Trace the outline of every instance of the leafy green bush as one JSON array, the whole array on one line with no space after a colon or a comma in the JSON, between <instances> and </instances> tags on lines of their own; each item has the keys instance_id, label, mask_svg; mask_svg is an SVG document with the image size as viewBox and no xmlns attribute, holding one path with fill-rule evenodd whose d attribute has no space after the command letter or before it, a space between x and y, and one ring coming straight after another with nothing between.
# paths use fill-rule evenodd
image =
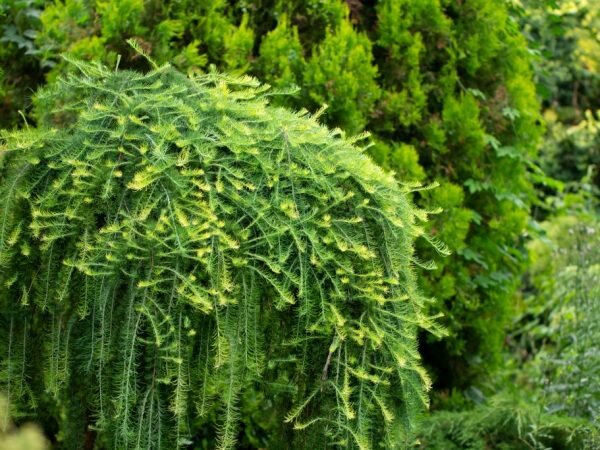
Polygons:
<instances>
[{"instance_id":1,"label":"leafy green bush","mask_svg":"<svg viewBox=\"0 0 600 450\"><path fill-rule=\"evenodd\" d=\"M555 449L592 450L600 447L600 390L597 382L600 377L600 257L597 250L600 243L600 237L594 199L580 194L565 195L562 199L566 209L557 208L558 215L542 224L542 233L528 245L532 261L522 313L508 336L509 349L503 371L495 377L485 391L458 393L438 401L443 410L435 411L422 422L419 431L419 449Z\"/></svg>"},{"instance_id":2,"label":"leafy green bush","mask_svg":"<svg viewBox=\"0 0 600 450\"><path fill-rule=\"evenodd\" d=\"M600 386L592 380L600 379L600 257L598 250L600 243L600 223L595 208L560 215L543 224L546 234L529 245L533 262L531 271L533 294L529 300L531 312L536 307L540 325L537 329L537 340L543 342L538 354L541 376L541 386L545 391L545 401L551 410L589 419L596 424L600 424Z\"/></svg>"},{"instance_id":3,"label":"leafy green bush","mask_svg":"<svg viewBox=\"0 0 600 450\"><path fill-rule=\"evenodd\" d=\"M580 182L588 183L591 189L600 190L600 109L594 113L589 110L584 113L583 117L578 123L571 125L561 122L554 110L550 109L544 113L548 127L542 160L544 169L549 175L556 177L560 182L575 183L574 189L581 188Z\"/></svg>"},{"instance_id":4,"label":"leafy green bush","mask_svg":"<svg viewBox=\"0 0 600 450\"><path fill-rule=\"evenodd\" d=\"M507 340L509 353L507 357L508 377L497 385L495 392L517 388L519 398L540 409L538 426L558 425L564 436L579 437L562 444L544 444L553 448L572 448L595 449L600 446L600 391L596 382L600 375L600 257L597 250L600 242L597 199L589 185L581 183L577 192L565 192L558 197L550 198L554 215L542 223L536 237L528 245L531 261L523 291L524 299ZM574 432L568 432L568 422L579 424Z\"/></svg>"},{"instance_id":5,"label":"leafy green bush","mask_svg":"<svg viewBox=\"0 0 600 450\"><path fill-rule=\"evenodd\" d=\"M442 188L416 196L425 210L442 205L446 211L430 224L427 230L447 242L454 254L423 276L422 289L442 300L435 310L444 312L451 337L443 342L426 342L426 362L436 369L439 387L466 386L499 363L503 331L526 258L521 237L528 222L528 209L533 193L526 169L535 155L539 135L538 108L530 65L531 55L506 2L487 0L382 0L376 4L336 0L178 1L105 0L98 2L63 0L46 4L35 41L41 63L54 66L47 76L50 81L69 69L57 56L64 51L83 59L99 59L113 67L120 53L121 67L142 68L144 60L125 46L125 39L132 37L159 62L171 61L181 70L193 73L206 71L211 63L223 70L254 74L276 87L302 86L298 96L273 98L274 103L317 111L325 102L330 106L323 120L352 134L367 129L373 132L376 145L369 150L375 161L404 180L439 181Z\"/></svg>"},{"instance_id":6,"label":"leafy green bush","mask_svg":"<svg viewBox=\"0 0 600 450\"><path fill-rule=\"evenodd\" d=\"M591 428L589 422L545 412L542 407L526 399L512 395L497 395L488 402L462 411L443 411L435 412L424 420L420 427L418 448L440 450L525 450L536 449L571 450L594 449L598 442L598 431Z\"/></svg>"},{"instance_id":7,"label":"leafy green bush","mask_svg":"<svg viewBox=\"0 0 600 450\"><path fill-rule=\"evenodd\" d=\"M4 134L0 192L0 353L2 386L20 412L48 419L47 428L58 427L57 438L66 448L85 441L112 448L171 448L201 440L207 447L231 448L238 442L269 448L317 448L327 444L345 448L401 448L408 441L416 417L428 403L429 378L422 367L415 337L419 328L444 333L427 314L427 299L420 295L415 282L412 242L422 235L444 254L445 249L417 224L428 215L411 204L408 194L419 185L400 185L352 144L364 136L350 139L317 123L315 116L267 105L274 93L251 78L209 74L188 78L167 65L143 74L74 61L81 74L71 75L39 93L36 100L46 113L38 128Z\"/></svg>"},{"instance_id":8,"label":"leafy green bush","mask_svg":"<svg viewBox=\"0 0 600 450\"><path fill-rule=\"evenodd\" d=\"M538 57L534 59L538 85L541 96L544 101L544 107L555 108L563 120L578 121L581 117L582 112L595 107L595 99L600 93L600 44L597 39L597 34L600 29L599 6L596 1L580 0L568 2L560 2L552 0L525 0L517 11L522 22L524 34Z\"/></svg>"},{"instance_id":9,"label":"leafy green bush","mask_svg":"<svg viewBox=\"0 0 600 450\"><path fill-rule=\"evenodd\" d=\"M591 179L596 186L600 186L600 155L597 138L597 100L600 93L600 42L598 38L600 31L600 6L598 2L583 0L572 2L553 2L537 0L527 0L520 11L524 33L533 49L539 56L534 60L536 79L547 124L545 144L541 148L541 166L548 175L564 182L578 182L591 171Z\"/></svg>"}]
</instances>

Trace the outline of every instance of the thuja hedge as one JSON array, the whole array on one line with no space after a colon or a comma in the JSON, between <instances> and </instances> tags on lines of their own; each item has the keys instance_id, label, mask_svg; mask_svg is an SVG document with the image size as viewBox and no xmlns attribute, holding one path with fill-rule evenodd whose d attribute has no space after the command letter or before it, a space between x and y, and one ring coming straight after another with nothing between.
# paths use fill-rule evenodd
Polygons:
<instances>
[{"instance_id":1,"label":"thuja hedge","mask_svg":"<svg viewBox=\"0 0 600 450\"><path fill-rule=\"evenodd\" d=\"M504 325L525 261L521 240L527 224L532 191L526 172L535 151L540 131L528 49L504 0L384 0L373 2L327 0L181 1L107 0L100 1L66 0L53 2L29 1L29 9L37 7L41 15L20 26L21 45L31 45L28 58L37 58L41 67L52 67L46 77L51 81L69 68L56 56L66 51L83 59L101 59L113 67L120 53L122 67L144 68L144 60L126 46L125 39L132 37L159 62L171 61L180 69L194 73L206 71L211 63L223 70L256 75L280 89L295 83L303 88L298 95L273 100L277 103L315 111L325 103L330 105L322 120L354 134L366 129L373 131L376 144L369 152L383 168L396 172L400 179L439 180L441 188L416 197L423 208L439 204L446 210L427 229L447 242L454 254L422 277L422 286L428 295L436 296L452 336L443 342L427 342L424 348L427 361L436 371L438 387L467 386L498 363ZM4 49L6 62L18 54L10 44Z\"/></svg>"},{"instance_id":2,"label":"thuja hedge","mask_svg":"<svg viewBox=\"0 0 600 450\"><path fill-rule=\"evenodd\" d=\"M428 299L419 293L412 267L421 263L413 254L413 239L422 235L443 254L447 250L419 226L428 213L414 207L408 195L419 185L401 185L371 161L353 139L319 124L316 116L268 105L275 94L249 77L209 74L187 77L166 64L144 74L73 61L79 72L55 83L36 96L46 112L37 127L4 134L0 175L0 384L16 414L33 416L65 448L173 448L180 446L231 448L239 444L260 448L406 448L418 414L427 406L430 381L420 362L416 336L418 329L444 334L427 312Z\"/></svg>"}]
</instances>

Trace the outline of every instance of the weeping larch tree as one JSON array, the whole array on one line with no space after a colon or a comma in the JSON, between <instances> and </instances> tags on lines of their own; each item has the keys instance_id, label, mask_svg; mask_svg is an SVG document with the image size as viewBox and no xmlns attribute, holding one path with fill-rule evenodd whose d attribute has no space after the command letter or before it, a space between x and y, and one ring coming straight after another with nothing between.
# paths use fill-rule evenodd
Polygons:
<instances>
[{"instance_id":1,"label":"weeping larch tree","mask_svg":"<svg viewBox=\"0 0 600 450\"><path fill-rule=\"evenodd\" d=\"M429 214L409 202L410 192L428 187L403 185L375 165L358 145L366 136L352 138L319 124L317 114L269 106L269 97L281 94L249 77L236 77L215 73L187 77L166 64L144 73L108 69L102 65L70 60L79 70L38 93L36 101L48 111L36 128L2 134L0 172L0 388L6 392L15 414L39 420L61 448L170 448L213 445L226 449L243 444L282 448L402 448L410 439L413 422L428 403L429 378L421 365L415 338L419 328L444 333L426 313L428 301L416 289L413 265L426 265L413 255L413 239L422 235L444 254L445 248L425 235L419 225Z\"/></svg>"}]
</instances>

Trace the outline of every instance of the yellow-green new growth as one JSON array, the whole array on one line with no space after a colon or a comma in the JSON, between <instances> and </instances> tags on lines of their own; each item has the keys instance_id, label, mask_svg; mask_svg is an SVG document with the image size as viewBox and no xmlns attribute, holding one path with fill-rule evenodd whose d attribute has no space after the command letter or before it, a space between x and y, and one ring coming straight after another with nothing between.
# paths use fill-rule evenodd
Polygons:
<instances>
[{"instance_id":1,"label":"yellow-green new growth","mask_svg":"<svg viewBox=\"0 0 600 450\"><path fill-rule=\"evenodd\" d=\"M417 415L426 405L429 382L419 360L415 335L420 327L442 333L426 315L425 302L414 285L412 242L422 232L416 223L423 214L415 210L407 195L412 187L401 187L338 131L329 130L307 114L269 106L269 89L251 78L212 73L189 78L166 65L144 74L73 61L80 71L40 93L36 101L57 107L40 128L3 135L0 177L0 385L20 411L54 418L58 423L60 440L68 447L94 438L98 448L171 448L188 445L196 439L215 439L219 448L232 448L239 442L241 421L246 433L264 433L271 448L320 448L327 444L347 448L402 447ZM275 419L258 424L243 414L252 397L262 401L264 414ZM52 119L59 114L63 127L52 129Z\"/></svg>"}]
</instances>

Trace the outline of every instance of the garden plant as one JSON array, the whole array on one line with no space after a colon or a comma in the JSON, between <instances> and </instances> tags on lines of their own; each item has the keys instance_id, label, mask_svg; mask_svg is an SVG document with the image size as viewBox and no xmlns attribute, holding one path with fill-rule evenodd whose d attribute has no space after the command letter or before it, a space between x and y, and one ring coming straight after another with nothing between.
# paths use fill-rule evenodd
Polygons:
<instances>
[{"instance_id":1,"label":"garden plant","mask_svg":"<svg viewBox=\"0 0 600 450\"><path fill-rule=\"evenodd\" d=\"M0 400L0 445L43 445L58 449L185 448L295 449L346 448L372 449L595 450L600 447L598 239L600 203L600 2L593 0L4 0L0 1Z\"/></svg>"},{"instance_id":2,"label":"garden plant","mask_svg":"<svg viewBox=\"0 0 600 450\"><path fill-rule=\"evenodd\" d=\"M421 235L443 254L446 247L426 235L421 225L428 213L413 206L408 193L427 187L400 185L367 157L358 145L366 136L349 137L318 124L317 116L268 105L274 93L251 78L210 73L189 78L167 64L144 74L73 61L78 71L37 94L49 114L35 127L4 135L0 220L0 241L3 386L12 405L24 415L35 407L58 422L60 444L70 448L84 441L116 448L164 448L169 442L192 443L195 436L215 435L217 448L234 448L242 425L251 444L262 446L261 433L271 448L282 448L289 439L295 448L313 448L333 442L348 448L396 447L408 441L415 419L428 403L429 378L421 364L416 342L419 328L441 336L444 332L428 315L427 300L417 289L413 266L422 263L413 253L413 240ZM245 411L257 401L269 404L263 417L245 417Z\"/></svg>"}]
</instances>

